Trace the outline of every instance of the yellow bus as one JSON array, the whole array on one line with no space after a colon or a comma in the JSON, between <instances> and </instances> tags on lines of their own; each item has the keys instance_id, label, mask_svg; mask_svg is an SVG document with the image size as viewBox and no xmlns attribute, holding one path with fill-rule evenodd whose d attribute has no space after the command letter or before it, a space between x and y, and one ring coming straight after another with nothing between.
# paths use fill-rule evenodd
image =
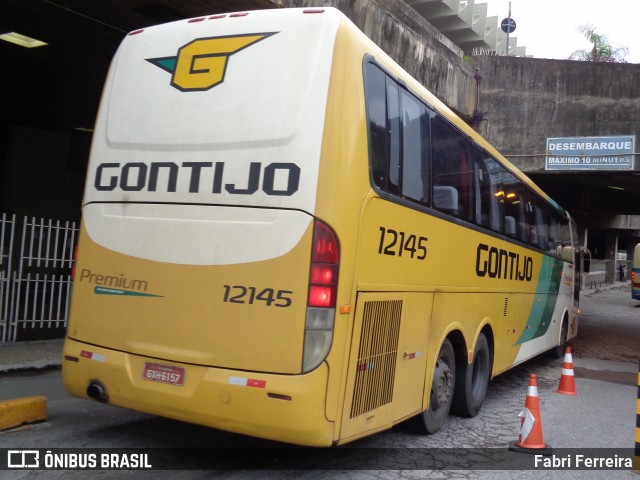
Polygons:
<instances>
[{"instance_id":1,"label":"yellow bus","mask_svg":"<svg viewBox=\"0 0 640 480\"><path fill-rule=\"evenodd\" d=\"M233 432L303 445L326 446L346 443L408 420L419 430L430 434L441 429L451 411L471 417L480 411L490 378L542 352L559 350L576 334L578 317L577 240L569 215L374 44L337 9L325 8L253 11L196 18L134 31L125 37L111 65L98 114L88 168L70 317L64 348L63 379L71 395Z\"/></svg>"}]
</instances>

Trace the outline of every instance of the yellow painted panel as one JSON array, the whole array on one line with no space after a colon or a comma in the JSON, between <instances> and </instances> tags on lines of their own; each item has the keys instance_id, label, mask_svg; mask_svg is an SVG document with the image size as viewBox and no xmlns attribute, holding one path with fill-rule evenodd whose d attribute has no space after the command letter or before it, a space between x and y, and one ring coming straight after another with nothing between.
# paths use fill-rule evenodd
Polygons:
<instances>
[{"instance_id":1,"label":"yellow painted panel","mask_svg":"<svg viewBox=\"0 0 640 480\"><path fill-rule=\"evenodd\" d=\"M359 294L348 372L343 420L340 437L342 442L357 438L365 433L391 427L395 422L421 411L423 401L430 313L432 296L428 294L408 293L377 293L368 292Z\"/></svg>"},{"instance_id":2,"label":"yellow painted panel","mask_svg":"<svg viewBox=\"0 0 640 480\"><path fill-rule=\"evenodd\" d=\"M80 249L74 285L68 335L85 342L148 356L190 363L243 369L289 373L300 373L306 310L309 256L313 222L301 242L287 255L267 261L233 265L211 266L177 265L134 258L108 250L94 243L82 227L80 237ZM127 279L119 282L130 288L119 288L118 279ZM234 303L234 297L242 293L241 297Z\"/></svg>"},{"instance_id":3,"label":"yellow painted panel","mask_svg":"<svg viewBox=\"0 0 640 480\"><path fill-rule=\"evenodd\" d=\"M430 323L433 298L432 294L409 293L404 296L404 309L400 333L400 338L398 352L398 358L394 388L394 421L401 420L421 411L423 406L423 398L425 390L426 366L428 355L428 340L430 333Z\"/></svg>"},{"instance_id":4,"label":"yellow painted panel","mask_svg":"<svg viewBox=\"0 0 640 480\"><path fill-rule=\"evenodd\" d=\"M311 446L330 446L333 441L333 423L325 418L324 409L328 367L324 364L307 375L279 375L208 367L154 359L89 345L66 338L64 348L65 357L76 357L78 361L65 360L63 366L63 380L66 390L73 395L86 398L86 389L90 382L99 381L106 389L109 404L174 419L247 435ZM145 362L160 363L184 370L184 385L176 385L143 379Z\"/></svg>"}]
</instances>

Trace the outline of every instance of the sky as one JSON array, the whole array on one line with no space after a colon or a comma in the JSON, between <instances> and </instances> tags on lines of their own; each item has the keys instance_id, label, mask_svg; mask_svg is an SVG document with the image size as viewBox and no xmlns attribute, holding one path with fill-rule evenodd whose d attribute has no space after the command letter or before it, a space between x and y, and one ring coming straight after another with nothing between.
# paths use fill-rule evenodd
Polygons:
<instances>
[{"instance_id":1,"label":"sky","mask_svg":"<svg viewBox=\"0 0 640 480\"><path fill-rule=\"evenodd\" d=\"M517 46L526 46L526 55L541 58L566 59L576 50L591 50L592 46L576 28L588 24L595 27L598 34L604 35L613 47L627 47L629 51L625 60L630 63L640 63L640 0L510 0L476 0L475 4L488 3L488 16L498 16L498 25L503 18L508 18L509 4L511 2L511 17L516 21L516 29L509 38L517 37Z\"/></svg>"}]
</instances>

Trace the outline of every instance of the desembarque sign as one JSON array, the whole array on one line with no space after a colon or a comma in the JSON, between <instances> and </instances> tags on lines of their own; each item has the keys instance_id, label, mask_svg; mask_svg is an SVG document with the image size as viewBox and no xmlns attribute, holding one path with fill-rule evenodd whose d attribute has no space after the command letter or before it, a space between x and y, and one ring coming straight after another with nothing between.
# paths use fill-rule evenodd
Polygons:
<instances>
[{"instance_id":1,"label":"desembarque sign","mask_svg":"<svg viewBox=\"0 0 640 480\"><path fill-rule=\"evenodd\" d=\"M547 151L545 165L545 170L634 170L635 134L626 136L574 137L547 138Z\"/></svg>"}]
</instances>

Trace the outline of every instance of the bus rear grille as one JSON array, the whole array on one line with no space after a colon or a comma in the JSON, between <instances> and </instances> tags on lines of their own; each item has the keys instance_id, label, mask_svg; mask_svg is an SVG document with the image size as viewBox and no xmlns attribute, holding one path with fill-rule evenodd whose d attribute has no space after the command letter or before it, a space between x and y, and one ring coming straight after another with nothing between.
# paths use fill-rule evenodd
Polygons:
<instances>
[{"instance_id":1,"label":"bus rear grille","mask_svg":"<svg viewBox=\"0 0 640 480\"><path fill-rule=\"evenodd\" d=\"M392 301L372 301L364 303L363 322L357 364L353 401L351 411L351 419L391 402L392 400L402 306L402 300Z\"/></svg>"}]
</instances>

